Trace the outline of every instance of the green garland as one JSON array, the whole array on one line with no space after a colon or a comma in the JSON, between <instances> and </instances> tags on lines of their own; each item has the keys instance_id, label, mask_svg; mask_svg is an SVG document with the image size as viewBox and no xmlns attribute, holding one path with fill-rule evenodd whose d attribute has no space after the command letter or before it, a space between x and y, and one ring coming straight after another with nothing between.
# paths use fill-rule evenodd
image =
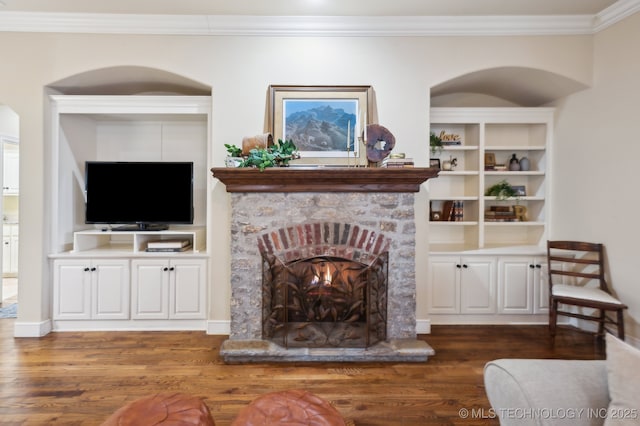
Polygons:
<instances>
[{"instance_id":1,"label":"green garland","mask_svg":"<svg viewBox=\"0 0 640 426\"><path fill-rule=\"evenodd\" d=\"M249 154L237 167L252 167L257 168L261 171L268 167L286 167L292 159L300 158L296 145L290 140L283 141L279 139L277 144L264 148L255 148L250 150ZM228 153L232 156L241 156L242 150L234 145L225 144ZM232 155L233 152L238 155Z\"/></svg>"}]
</instances>

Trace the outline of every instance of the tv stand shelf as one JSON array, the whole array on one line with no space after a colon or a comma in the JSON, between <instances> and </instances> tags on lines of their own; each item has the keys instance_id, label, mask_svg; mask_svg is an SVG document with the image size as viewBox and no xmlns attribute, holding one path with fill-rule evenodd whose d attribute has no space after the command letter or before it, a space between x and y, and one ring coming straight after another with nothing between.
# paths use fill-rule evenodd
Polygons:
<instances>
[{"instance_id":1,"label":"tv stand shelf","mask_svg":"<svg viewBox=\"0 0 640 426\"><path fill-rule=\"evenodd\" d=\"M187 230L142 231L118 231L95 229L74 232L73 245L72 253L77 254L90 251L94 253L99 252L111 252L115 251L136 254L155 254L172 255L176 252L168 252L150 253L146 252L147 243L151 241L180 240L189 240L191 247L183 253L198 253L204 250L205 232L204 228L192 228Z\"/></svg>"}]
</instances>

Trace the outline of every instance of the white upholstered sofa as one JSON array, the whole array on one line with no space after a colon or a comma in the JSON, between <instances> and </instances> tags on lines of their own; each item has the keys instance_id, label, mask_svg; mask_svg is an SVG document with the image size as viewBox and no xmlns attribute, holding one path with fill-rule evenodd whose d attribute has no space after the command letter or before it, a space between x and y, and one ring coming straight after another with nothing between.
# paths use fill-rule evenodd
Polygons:
<instances>
[{"instance_id":1,"label":"white upholstered sofa","mask_svg":"<svg viewBox=\"0 0 640 426\"><path fill-rule=\"evenodd\" d=\"M485 389L492 408L492 413L499 417L501 425L631 425L640 425L640 351L610 335L606 335L607 360L603 360L499 359L487 363L484 370Z\"/></svg>"}]
</instances>

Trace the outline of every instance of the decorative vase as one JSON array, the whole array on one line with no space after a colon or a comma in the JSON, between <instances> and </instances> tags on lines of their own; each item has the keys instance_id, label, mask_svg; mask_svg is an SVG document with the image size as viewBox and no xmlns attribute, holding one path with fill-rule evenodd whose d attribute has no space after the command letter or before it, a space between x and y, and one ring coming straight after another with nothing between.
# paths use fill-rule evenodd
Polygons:
<instances>
[{"instance_id":1,"label":"decorative vase","mask_svg":"<svg viewBox=\"0 0 640 426\"><path fill-rule=\"evenodd\" d=\"M243 162L243 158L241 157L231 157L229 156L225 158L225 166L231 168L237 167Z\"/></svg>"},{"instance_id":2,"label":"decorative vase","mask_svg":"<svg viewBox=\"0 0 640 426\"><path fill-rule=\"evenodd\" d=\"M521 171L529 171L530 169L530 163L528 158L526 157L522 157L519 161Z\"/></svg>"},{"instance_id":3,"label":"decorative vase","mask_svg":"<svg viewBox=\"0 0 640 426\"><path fill-rule=\"evenodd\" d=\"M516 157L516 154L514 153L511 158L509 164L509 170L512 171L517 171L521 170L521 167L519 161Z\"/></svg>"}]
</instances>

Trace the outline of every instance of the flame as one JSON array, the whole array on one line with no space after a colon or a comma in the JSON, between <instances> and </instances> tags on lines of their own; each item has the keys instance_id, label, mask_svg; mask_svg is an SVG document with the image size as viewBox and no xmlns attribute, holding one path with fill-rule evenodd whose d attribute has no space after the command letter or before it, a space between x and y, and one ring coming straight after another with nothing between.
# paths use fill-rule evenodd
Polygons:
<instances>
[{"instance_id":1,"label":"flame","mask_svg":"<svg viewBox=\"0 0 640 426\"><path fill-rule=\"evenodd\" d=\"M326 262L322 262L313 265L313 277L309 283L310 287L323 288L328 288L332 287L332 283L333 279L332 269L330 264Z\"/></svg>"}]
</instances>

